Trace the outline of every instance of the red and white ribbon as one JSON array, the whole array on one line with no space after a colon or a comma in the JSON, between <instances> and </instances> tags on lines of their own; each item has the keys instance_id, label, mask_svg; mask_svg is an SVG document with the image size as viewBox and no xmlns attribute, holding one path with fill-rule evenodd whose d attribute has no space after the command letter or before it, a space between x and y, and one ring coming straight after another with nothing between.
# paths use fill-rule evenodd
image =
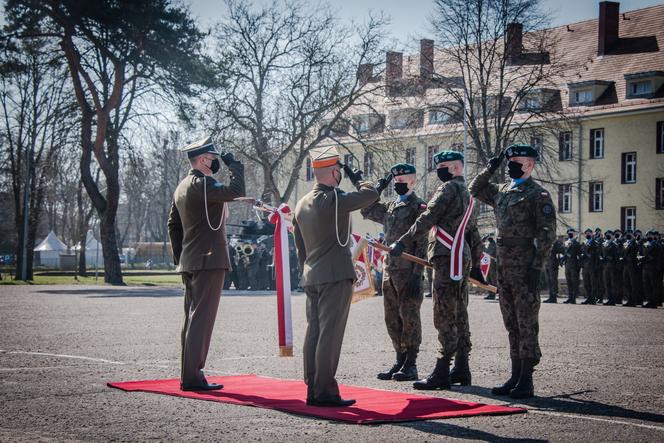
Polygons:
<instances>
[{"instance_id":1,"label":"red and white ribbon","mask_svg":"<svg viewBox=\"0 0 664 443\"><path fill-rule=\"evenodd\" d=\"M277 295L278 321L278 333L280 353L281 356L292 356L293 342L291 307L291 289L288 232L290 223L291 211L287 204L281 204L278 208L274 208L269 219L270 223L275 224L274 241L274 253L275 275Z\"/></svg>"},{"instance_id":2,"label":"red and white ribbon","mask_svg":"<svg viewBox=\"0 0 664 443\"><path fill-rule=\"evenodd\" d=\"M456 231L453 237L438 225L433 227L436 239L451 251L450 274L450 278L455 281L461 280L463 275L463 246L465 238L465 229L472 213L474 206L474 199L471 197L467 208L461 222Z\"/></svg>"}]
</instances>

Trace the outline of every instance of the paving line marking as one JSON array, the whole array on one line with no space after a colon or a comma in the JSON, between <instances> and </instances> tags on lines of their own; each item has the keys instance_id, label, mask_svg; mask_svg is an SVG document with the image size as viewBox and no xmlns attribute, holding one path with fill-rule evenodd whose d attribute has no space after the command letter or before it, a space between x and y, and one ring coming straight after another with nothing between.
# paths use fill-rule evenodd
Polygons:
<instances>
[{"instance_id":1,"label":"paving line marking","mask_svg":"<svg viewBox=\"0 0 664 443\"><path fill-rule=\"evenodd\" d=\"M550 411L539 410L533 409L528 409L528 413L532 413L566 418L581 419L604 422L613 424L624 425L639 427L647 429L655 430L664 432L664 427L658 426L639 423L630 422L621 420L616 420L604 418L583 415L577 414L569 414Z\"/></svg>"},{"instance_id":2,"label":"paving line marking","mask_svg":"<svg viewBox=\"0 0 664 443\"><path fill-rule=\"evenodd\" d=\"M75 359L105 363L119 365L124 365L128 363L105 359L65 354L60 354L40 352L26 351L10 351L0 350L0 353L13 354L28 355L32 355L52 357L66 358Z\"/></svg>"}]
</instances>

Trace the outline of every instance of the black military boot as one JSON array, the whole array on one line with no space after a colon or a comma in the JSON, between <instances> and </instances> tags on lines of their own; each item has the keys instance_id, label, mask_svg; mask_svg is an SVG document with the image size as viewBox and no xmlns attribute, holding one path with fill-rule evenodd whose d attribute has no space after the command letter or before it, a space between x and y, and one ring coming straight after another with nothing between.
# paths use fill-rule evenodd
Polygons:
<instances>
[{"instance_id":1,"label":"black military boot","mask_svg":"<svg viewBox=\"0 0 664 443\"><path fill-rule=\"evenodd\" d=\"M510 391L516 386L519 380L521 371L521 360L513 358L511 362L512 363L511 372L511 376L506 382L501 385L492 388L492 394L497 395L509 395Z\"/></svg>"},{"instance_id":2,"label":"black military boot","mask_svg":"<svg viewBox=\"0 0 664 443\"><path fill-rule=\"evenodd\" d=\"M491 293L484 297L485 300L494 300L496 299L496 295L493 293Z\"/></svg>"},{"instance_id":3,"label":"black military boot","mask_svg":"<svg viewBox=\"0 0 664 443\"><path fill-rule=\"evenodd\" d=\"M548 299L542 302L544 303L557 303L557 296L555 295L551 295L547 298Z\"/></svg>"},{"instance_id":4,"label":"black military boot","mask_svg":"<svg viewBox=\"0 0 664 443\"><path fill-rule=\"evenodd\" d=\"M450 358L439 358L436 363L434 370L427 378L417 381L413 385L414 389L423 390L427 390L450 389L451 385L450 380L449 368L450 362Z\"/></svg>"},{"instance_id":5,"label":"black military boot","mask_svg":"<svg viewBox=\"0 0 664 443\"><path fill-rule=\"evenodd\" d=\"M515 387L509 392L509 397L517 399L524 399L533 397L534 395L533 377L532 376L535 364L535 361L530 359L523 359L521 362L521 373L518 381Z\"/></svg>"},{"instance_id":6,"label":"black military boot","mask_svg":"<svg viewBox=\"0 0 664 443\"><path fill-rule=\"evenodd\" d=\"M416 363L417 357L417 351L411 351L406 352L406 357L402 367L399 371L393 374L392 378L396 381L411 381L418 380L418 376Z\"/></svg>"},{"instance_id":7,"label":"black military boot","mask_svg":"<svg viewBox=\"0 0 664 443\"><path fill-rule=\"evenodd\" d=\"M462 352L457 352L455 356L454 362L454 366L450 372L450 384L459 384L462 386L470 386L472 381L471 373L469 367L469 357L468 353Z\"/></svg>"},{"instance_id":8,"label":"black military boot","mask_svg":"<svg viewBox=\"0 0 664 443\"><path fill-rule=\"evenodd\" d=\"M404 363L406 357L406 353L397 353L396 357L396 361L392 367L388 370L384 372L379 373L377 376L378 379L383 380L391 380L393 375L401 369Z\"/></svg>"}]
</instances>

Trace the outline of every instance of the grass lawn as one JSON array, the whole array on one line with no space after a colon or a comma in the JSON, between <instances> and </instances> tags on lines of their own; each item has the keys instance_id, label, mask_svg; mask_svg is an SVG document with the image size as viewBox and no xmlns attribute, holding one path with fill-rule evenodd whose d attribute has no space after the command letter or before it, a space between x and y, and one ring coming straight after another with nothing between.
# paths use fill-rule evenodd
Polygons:
<instances>
[{"instance_id":1,"label":"grass lawn","mask_svg":"<svg viewBox=\"0 0 664 443\"><path fill-rule=\"evenodd\" d=\"M79 284L84 285L104 284L103 276L99 276L96 280L94 275L87 277L77 277L77 280L72 276L51 276L35 274L33 281L27 283L22 281L16 281L12 279L10 275L4 274L2 276L3 280L0 280L0 285L34 284L37 285ZM127 285L134 286L180 286L182 282L180 275L176 274L168 275L145 275L135 276L128 272L123 274L124 281Z\"/></svg>"}]
</instances>

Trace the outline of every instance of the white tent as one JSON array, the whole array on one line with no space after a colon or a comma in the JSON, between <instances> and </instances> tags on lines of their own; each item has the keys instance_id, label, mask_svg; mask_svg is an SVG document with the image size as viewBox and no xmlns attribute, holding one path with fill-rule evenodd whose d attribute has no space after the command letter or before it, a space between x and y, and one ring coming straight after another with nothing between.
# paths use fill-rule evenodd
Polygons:
<instances>
[{"instance_id":1,"label":"white tent","mask_svg":"<svg viewBox=\"0 0 664 443\"><path fill-rule=\"evenodd\" d=\"M55 235L53 231L50 231L46 238L36 247L34 248L34 252L38 253L35 258L36 265L57 268L60 266L60 254L67 252L67 246Z\"/></svg>"},{"instance_id":2,"label":"white tent","mask_svg":"<svg viewBox=\"0 0 664 443\"><path fill-rule=\"evenodd\" d=\"M86 267L103 267L104 263L101 243L94 237L92 230L88 230L86 237L86 246L85 250L86 260ZM78 252L80 249L80 245L76 249Z\"/></svg>"}]
</instances>

